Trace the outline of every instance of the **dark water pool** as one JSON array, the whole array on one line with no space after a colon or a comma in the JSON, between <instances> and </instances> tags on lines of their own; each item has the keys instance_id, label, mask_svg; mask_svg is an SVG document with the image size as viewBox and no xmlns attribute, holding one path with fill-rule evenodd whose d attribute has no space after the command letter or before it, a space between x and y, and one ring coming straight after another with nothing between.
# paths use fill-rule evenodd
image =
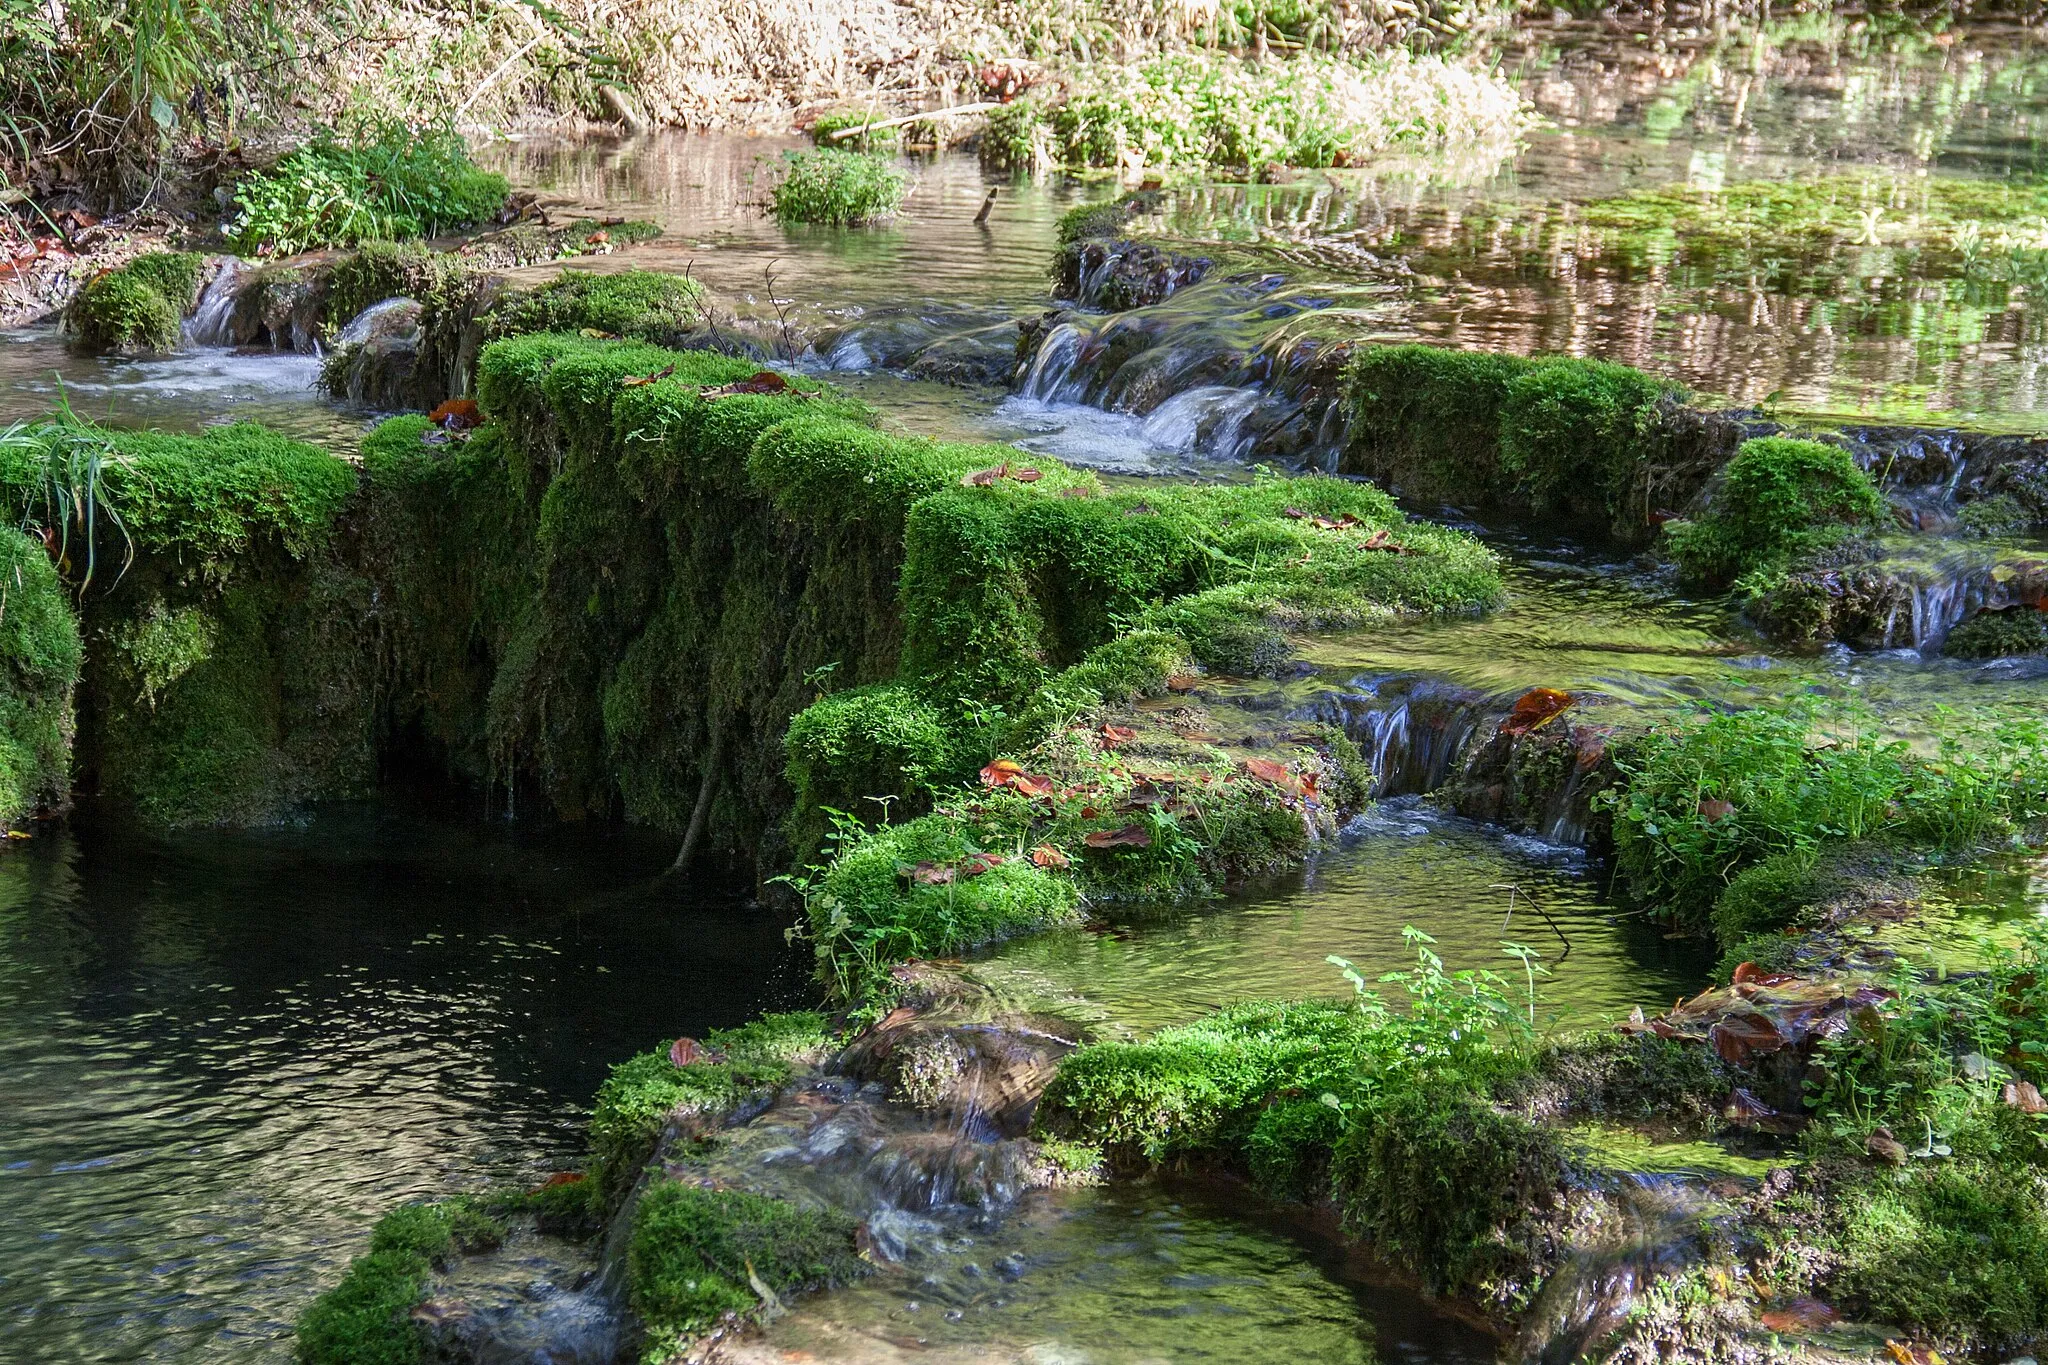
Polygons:
<instances>
[{"instance_id":1,"label":"dark water pool","mask_svg":"<svg viewBox=\"0 0 2048 1365\"><path fill-rule=\"evenodd\" d=\"M369 1223L396 1202L538 1173L579 1161L587 1104L610 1064L663 1038L738 1023L764 1009L805 1001L804 966L784 941L782 924L729 888L643 885L672 852L635 834L564 831L538 835L387 807L325 816L303 830L239 836L185 835L170 845L108 831L48 836L0 851L0 1361L283 1360L292 1317L362 1249Z\"/></svg>"}]
</instances>

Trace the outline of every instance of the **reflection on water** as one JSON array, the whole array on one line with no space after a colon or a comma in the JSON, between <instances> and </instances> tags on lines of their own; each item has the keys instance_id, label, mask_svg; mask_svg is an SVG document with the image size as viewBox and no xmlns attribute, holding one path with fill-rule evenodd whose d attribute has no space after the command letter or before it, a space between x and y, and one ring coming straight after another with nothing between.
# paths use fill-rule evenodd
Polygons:
<instances>
[{"instance_id":1,"label":"reflection on water","mask_svg":"<svg viewBox=\"0 0 2048 1365\"><path fill-rule=\"evenodd\" d=\"M1582 854L1444 816L1410 799L1386 802L1352 824L1341 842L1296 875L1216 903L1123 920L1107 931L1060 931L997 947L980 969L986 976L1075 993L1102 1006L1109 1022L1144 1031L1185 1022L1234 999L1343 995L1349 988L1325 958L1333 954L1352 960L1368 980L1415 964L1401 931L1411 925L1438 939L1436 950L1451 969L1486 968L1510 975L1518 993L1527 986L1519 963L1502 952L1503 939L1536 948L1553 974L1537 983L1538 1021L1585 1024L1622 1017L1638 1004L1652 1011L1702 987L1713 957L1697 943L1671 941L1605 902ZM1509 919L1510 885L1518 888L1514 915Z\"/></svg>"},{"instance_id":2,"label":"reflection on water","mask_svg":"<svg viewBox=\"0 0 2048 1365\"><path fill-rule=\"evenodd\" d=\"M985 1238L962 1237L905 1270L888 1270L853 1288L803 1303L770 1329L762 1360L806 1358L856 1365L915 1360L936 1365L1079 1365L1144 1365L1151 1362L1301 1361L1325 1365L1482 1365L1495 1359L1495 1343L1411 1294L1373 1290L1359 1253L1301 1229L1263 1220L1243 1200L1189 1185L1148 1183L1031 1196L1001 1231Z\"/></svg>"},{"instance_id":3,"label":"reflection on water","mask_svg":"<svg viewBox=\"0 0 2048 1365\"><path fill-rule=\"evenodd\" d=\"M325 817L302 831L246 836L183 835L172 848L110 833L50 837L0 852L0 1177L8 1217L0 1222L0 1357L23 1360L285 1360L291 1318L360 1251L370 1221L395 1203L499 1178L521 1180L581 1159L584 1109L611 1063L660 1039L728 1025L804 997L802 971L770 917L732 893L675 889L663 898L608 896L668 861L666 846L629 835L532 836L431 822L397 810Z\"/></svg>"}]
</instances>

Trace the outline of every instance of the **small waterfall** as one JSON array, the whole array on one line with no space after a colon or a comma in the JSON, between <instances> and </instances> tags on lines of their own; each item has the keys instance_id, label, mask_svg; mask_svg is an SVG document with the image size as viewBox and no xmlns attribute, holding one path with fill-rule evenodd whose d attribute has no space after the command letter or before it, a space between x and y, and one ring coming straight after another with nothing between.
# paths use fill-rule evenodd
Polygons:
<instances>
[{"instance_id":1,"label":"small waterfall","mask_svg":"<svg viewBox=\"0 0 2048 1365\"><path fill-rule=\"evenodd\" d=\"M1701 1257L1700 1222L1711 1203L1697 1177L1687 1175L1619 1173L1604 1178L1606 1213L1600 1234L1588 1245L1576 1248L1545 1284L1511 1354L1525 1365L1572 1365L1625 1324L1640 1295L1658 1279L1673 1273Z\"/></svg>"},{"instance_id":2,"label":"small waterfall","mask_svg":"<svg viewBox=\"0 0 2048 1365\"><path fill-rule=\"evenodd\" d=\"M234 257L217 257L215 272L202 291L194 314L183 323L183 337L188 346L230 347L236 344L233 328L233 318L248 270L244 262Z\"/></svg>"},{"instance_id":3,"label":"small waterfall","mask_svg":"<svg viewBox=\"0 0 2048 1365\"><path fill-rule=\"evenodd\" d=\"M1428 680L1399 678L1367 683L1357 690L1329 695L1312 708L1314 718L1339 725L1367 757L1377 780L1375 797L1424 794L1443 786L1463 765L1475 738L1506 714L1507 705L1481 693Z\"/></svg>"},{"instance_id":4,"label":"small waterfall","mask_svg":"<svg viewBox=\"0 0 2048 1365\"><path fill-rule=\"evenodd\" d=\"M376 329L379 320L399 309L419 306L410 299L400 296L385 299L371 305L363 310L342 329L336 338L337 345L359 344L368 340Z\"/></svg>"}]
</instances>

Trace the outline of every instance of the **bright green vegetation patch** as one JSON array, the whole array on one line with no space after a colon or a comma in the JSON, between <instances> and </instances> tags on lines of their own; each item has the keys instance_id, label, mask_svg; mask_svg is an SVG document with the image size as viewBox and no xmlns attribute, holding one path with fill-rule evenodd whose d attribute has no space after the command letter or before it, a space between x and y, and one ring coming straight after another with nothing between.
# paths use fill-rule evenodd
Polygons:
<instances>
[{"instance_id":1,"label":"bright green vegetation patch","mask_svg":"<svg viewBox=\"0 0 2048 1365\"><path fill-rule=\"evenodd\" d=\"M1762 591L1798 559L1831 547L1857 530L1874 530L1890 519L1890 506L1881 492L1845 449L1820 442L1772 436L1745 442L1725 469L1709 511L1695 522L1671 522L1666 528L1667 545L1688 585L1711 590L1726 587L1749 575Z\"/></svg>"},{"instance_id":2,"label":"bright green vegetation patch","mask_svg":"<svg viewBox=\"0 0 2048 1365\"><path fill-rule=\"evenodd\" d=\"M2048 816L2048 731L2038 719L1995 720L1975 725L1949 716L1932 755L1882 738L1875 716L1851 704L1802 701L1738 712L1697 711L1616 749L1622 783L1612 793L1618 886L1629 896L1683 927L1705 927L1711 914L1726 942L1775 925L1764 905L1787 902L1805 885L1797 856L1741 883L1743 870L1779 855L1802 855L1873 839L1950 852L1972 851Z\"/></svg>"},{"instance_id":3,"label":"bright green vegetation patch","mask_svg":"<svg viewBox=\"0 0 2048 1365\"><path fill-rule=\"evenodd\" d=\"M353 1260L343 1280L312 1303L298 1318L296 1357L304 1365L417 1365L428 1348L423 1328L410 1319L411 1310L426 1296L430 1274L456 1253L494 1247L505 1233L502 1226L468 1199L455 1199L437 1203L404 1205L383 1216L373 1230L369 1252Z\"/></svg>"},{"instance_id":4,"label":"bright green vegetation patch","mask_svg":"<svg viewBox=\"0 0 2048 1365\"><path fill-rule=\"evenodd\" d=\"M881 220L894 214L906 193L907 177L903 171L880 157L861 152L822 147L808 152L784 154L784 176L772 192L772 207L777 218L786 223L850 226Z\"/></svg>"},{"instance_id":5,"label":"bright green vegetation patch","mask_svg":"<svg viewBox=\"0 0 2048 1365\"><path fill-rule=\"evenodd\" d=\"M1683 388L1626 366L1564 357L1534 358L1408 345L1363 349L1345 378L1354 431L1343 468L1392 484L1405 494L1468 505L1526 507L1541 515L1593 522L1625 541L1645 540L1655 508L1649 505L1661 473L1680 461L1683 451L1667 417L1685 398Z\"/></svg>"},{"instance_id":6,"label":"bright green vegetation patch","mask_svg":"<svg viewBox=\"0 0 2048 1365\"><path fill-rule=\"evenodd\" d=\"M1994 612L1981 612L1954 628L1944 642L1943 652L1951 657L1966 659L1986 659L2048 652L2048 613L2024 607Z\"/></svg>"},{"instance_id":7,"label":"bright green vegetation patch","mask_svg":"<svg viewBox=\"0 0 2048 1365\"><path fill-rule=\"evenodd\" d=\"M1418 966L1387 978L1408 1006L1397 1013L1341 961L1356 988L1355 1002L1255 1002L1228 1007L1197 1024L1163 1030L1145 1043L1098 1043L1065 1058L1039 1106L1037 1125L1047 1135L1102 1144L1122 1163L1197 1159L1245 1169L1268 1192L1287 1199L1334 1195L1350 1228L1420 1273L1435 1290L1473 1294L1498 1307L1521 1308L1534 1291L1541 1253L1571 1169L1567 1149L1557 1136L1494 1102L1493 1090L1512 1088L1532 1066L1524 1007L1493 972L1447 971L1425 936L1410 929Z\"/></svg>"},{"instance_id":8,"label":"bright green vegetation patch","mask_svg":"<svg viewBox=\"0 0 2048 1365\"><path fill-rule=\"evenodd\" d=\"M668 1047L656 1048L619 1064L600 1088L590 1129L593 1151L591 1182L601 1203L614 1206L636 1180L670 1117L680 1111L715 1115L750 1093L786 1081L797 1063L819 1059L829 1044L821 1015L800 1012L768 1015L739 1028L713 1032L703 1041L706 1057L682 1068L673 1065Z\"/></svg>"},{"instance_id":9,"label":"bright green vegetation patch","mask_svg":"<svg viewBox=\"0 0 2048 1365\"><path fill-rule=\"evenodd\" d=\"M61 808L68 793L73 691L80 671L81 649L77 622L68 596L42 542L9 527L0 527L0 836L41 811Z\"/></svg>"},{"instance_id":10,"label":"bright green vegetation patch","mask_svg":"<svg viewBox=\"0 0 2048 1365\"><path fill-rule=\"evenodd\" d=\"M174 351L181 341L182 320L196 302L204 260L198 253L152 252L138 257L117 269L98 276L82 291L66 316L75 349L90 354L150 354Z\"/></svg>"},{"instance_id":11,"label":"bright green vegetation patch","mask_svg":"<svg viewBox=\"0 0 2048 1365\"><path fill-rule=\"evenodd\" d=\"M335 530L358 482L354 468L320 450L249 424L217 428L197 437L107 430L49 423L0 446L0 506L12 521L41 529L58 549L61 573L79 596L87 647L81 688L81 766L103 794L128 802L150 823L167 826L262 822L309 796L355 790L370 774L368 658L356 624L361 618L360 581L334 557Z\"/></svg>"},{"instance_id":12,"label":"bright green vegetation patch","mask_svg":"<svg viewBox=\"0 0 2048 1365\"><path fill-rule=\"evenodd\" d=\"M1034 95L992 112L983 149L998 164L1027 169L1047 164L1077 167L1129 165L1195 171L1205 167L1326 166L1353 164L1393 148L1431 149L1513 138L1524 127L1524 105L1504 80L1431 57L1397 52L1360 59L1312 54L1267 64L1196 52L1164 55L1129 64L1104 63L1080 68L1053 97Z\"/></svg>"},{"instance_id":13,"label":"bright green vegetation patch","mask_svg":"<svg viewBox=\"0 0 2048 1365\"><path fill-rule=\"evenodd\" d=\"M586 330L659 344L676 344L703 323L704 290L692 280L678 276L636 269L609 273L571 271L535 289L512 296L492 308L484 320L487 335L496 337L543 332L580 333Z\"/></svg>"},{"instance_id":14,"label":"bright green vegetation patch","mask_svg":"<svg viewBox=\"0 0 2048 1365\"><path fill-rule=\"evenodd\" d=\"M899 127L871 127L891 117L887 111L855 107L843 107L829 110L818 116L811 126L810 135L819 146L867 152L893 149L899 140ZM850 129L863 130L841 137L834 136Z\"/></svg>"},{"instance_id":15,"label":"bright green vegetation patch","mask_svg":"<svg viewBox=\"0 0 2048 1365\"><path fill-rule=\"evenodd\" d=\"M738 1190L713 1190L671 1181L655 1184L636 1205L627 1257L627 1287L631 1305L649 1334L647 1357L664 1360L688 1337L715 1327L726 1314L747 1317L776 1309L785 1296L857 1280L870 1268L855 1250L856 1220L832 1209L802 1209L785 1202Z\"/></svg>"},{"instance_id":16,"label":"bright green vegetation patch","mask_svg":"<svg viewBox=\"0 0 2048 1365\"><path fill-rule=\"evenodd\" d=\"M248 255L288 255L315 247L355 246L373 240L399 241L433 236L494 218L505 203L508 187L505 177L476 168L461 137L449 128L412 129L391 124L367 129L347 141L325 136L238 182L233 194L237 214L228 237L237 250Z\"/></svg>"}]
</instances>

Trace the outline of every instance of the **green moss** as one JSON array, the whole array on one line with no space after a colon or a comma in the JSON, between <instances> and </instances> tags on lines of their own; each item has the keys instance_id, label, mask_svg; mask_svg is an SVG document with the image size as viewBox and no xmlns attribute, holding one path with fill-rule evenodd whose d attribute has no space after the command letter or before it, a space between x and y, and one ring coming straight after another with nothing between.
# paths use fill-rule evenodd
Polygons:
<instances>
[{"instance_id":1,"label":"green moss","mask_svg":"<svg viewBox=\"0 0 2048 1365\"><path fill-rule=\"evenodd\" d=\"M896 797L913 806L927 802L940 785L960 780L978 766L979 752L966 752L963 722L901 685L885 684L829 695L795 716L784 740L788 776L796 799L792 819L804 825L792 838L798 849L815 849L824 832L820 819L826 808L872 815L867 799Z\"/></svg>"},{"instance_id":2,"label":"green moss","mask_svg":"<svg viewBox=\"0 0 2048 1365\"><path fill-rule=\"evenodd\" d=\"M1328 1192L1330 1160L1344 1132L1344 1117L1339 1108L1316 1097L1282 1099L1268 1106L1259 1116L1245 1142L1247 1164L1256 1185L1275 1198L1298 1201L1314 1200Z\"/></svg>"},{"instance_id":3,"label":"green moss","mask_svg":"<svg viewBox=\"0 0 2048 1365\"><path fill-rule=\"evenodd\" d=\"M723 1055L680 1068L672 1065L666 1045L621 1062L599 1089L590 1128L593 1156L591 1174L598 1201L613 1208L637 1179L671 1116L680 1112L716 1115L748 1094L786 1081L797 1063L817 1060L827 1047L822 1016L801 1012L768 1015L738 1029L712 1032L702 1043L711 1053Z\"/></svg>"},{"instance_id":4,"label":"green moss","mask_svg":"<svg viewBox=\"0 0 2048 1365\"><path fill-rule=\"evenodd\" d=\"M1834 544L1853 530L1879 527L1890 515L1887 501L1846 450L1824 443L1773 436L1745 442L1727 467L1708 513L1694 522L1674 522L1666 527L1667 542L1686 582L1702 588L1720 589L1749 573L1780 571L1798 557Z\"/></svg>"},{"instance_id":5,"label":"green moss","mask_svg":"<svg viewBox=\"0 0 2048 1365\"><path fill-rule=\"evenodd\" d=\"M1227 1156L1243 1147L1263 1124L1254 1168L1275 1180L1275 1189L1307 1177L1317 1158L1310 1152L1275 1150L1279 1138L1331 1134L1299 1113L1268 1120L1267 1104L1286 1093L1304 1093L1319 1106L1322 1091L1351 1095L1360 1041L1372 1022L1357 1011L1336 1002L1254 1003L1230 1006L1196 1024L1165 1029L1144 1043L1107 1042L1089 1045L1066 1057L1040 1102L1036 1127L1047 1134L1096 1142L1123 1159L1160 1160L1197 1153Z\"/></svg>"},{"instance_id":6,"label":"green moss","mask_svg":"<svg viewBox=\"0 0 2048 1365\"><path fill-rule=\"evenodd\" d=\"M1800 848L1764 860L1737 874L1720 894L1711 913L1714 932L1724 948L1760 934L1785 929L1801 911L1825 895L1826 883L1817 871L1813 851Z\"/></svg>"},{"instance_id":7,"label":"green moss","mask_svg":"<svg viewBox=\"0 0 2048 1365\"><path fill-rule=\"evenodd\" d=\"M542 332L578 333L586 329L608 335L668 345L680 343L704 323L704 290L690 278L637 269L605 273L571 270L531 291L514 294L492 307L485 318L485 331L491 338Z\"/></svg>"},{"instance_id":8,"label":"green moss","mask_svg":"<svg viewBox=\"0 0 2048 1365\"><path fill-rule=\"evenodd\" d=\"M1638 535L1650 509L1640 506L1644 474L1667 459L1663 411L1683 394L1678 386L1624 366L1564 357L1529 359L1509 355L1409 345L1365 348L1352 361L1345 379L1354 432L1345 467L1389 482L1406 495L1474 505L1523 505L1545 515L1589 519L1608 526L1624 539Z\"/></svg>"},{"instance_id":9,"label":"green moss","mask_svg":"<svg viewBox=\"0 0 2048 1365\"><path fill-rule=\"evenodd\" d=\"M119 268L96 277L79 296L68 314L74 348L90 354L121 353L161 353L175 350L180 345L182 320L196 301L204 258L197 253L153 252L138 257Z\"/></svg>"},{"instance_id":10,"label":"green moss","mask_svg":"<svg viewBox=\"0 0 2048 1365\"><path fill-rule=\"evenodd\" d=\"M464 310L473 298L480 274L463 256L435 250L419 242L368 241L353 253L334 262L321 277L325 316L330 328L339 329L372 305L394 297L410 298L421 304L429 317L452 317Z\"/></svg>"},{"instance_id":11,"label":"green moss","mask_svg":"<svg viewBox=\"0 0 2048 1365\"><path fill-rule=\"evenodd\" d=\"M400 1206L381 1218L373 1231L369 1253L354 1259L342 1281L310 1304L296 1324L296 1357L304 1365L414 1365L424 1358L427 1344L423 1329L409 1318L413 1308L425 1297L431 1271L456 1252L492 1247L503 1237L503 1226L468 1199Z\"/></svg>"},{"instance_id":12,"label":"green moss","mask_svg":"<svg viewBox=\"0 0 2048 1365\"><path fill-rule=\"evenodd\" d=\"M682 1338L708 1330L727 1314L750 1316L773 1307L754 1286L779 1299L810 1289L848 1283L869 1269L854 1251L855 1220L830 1209L802 1209L781 1201L738 1190L711 1190L672 1181L655 1184L636 1205L626 1265L628 1298L648 1332L656 1355L675 1349Z\"/></svg>"},{"instance_id":13,"label":"green moss","mask_svg":"<svg viewBox=\"0 0 2048 1365\"><path fill-rule=\"evenodd\" d=\"M1156 194L1138 190L1111 200L1079 205L1064 212L1056 222L1056 239L1061 246L1069 246L1090 239L1115 237L1127 226L1134 215L1147 209L1159 198Z\"/></svg>"},{"instance_id":14,"label":"green moss","mask_svg":"<svg viewBox=\"0 0 2048 1365\"><path fill-rule=\"evenodd\" d=\"M1347 1132L1334 1157L1333 1174L1348 1231L1372 1239L1376 1248L1412 1266L1434 1292L1469 1294L1501 1307L1526 1308L1540 1285L1547 1240L1556 1233L1547 1222L1561 1204L1571 1168L1564 1144L1555 1133L1458 1091L1427 1085L1394 1088Z\"/></svg>"},{"instance_id":15,"label":"green moss","mask_svg":"<svg viewBox=\"0 0 2048 1365\"><path fill-rule=\"evenodd\" d=\"M834 148L821 148L805 153L784 153L784 177L773 189L771 198L774 215L783 222L843 226L864 224L893 216L907 189L907 178L901 170L877 156Z\"/></svg>"},{"instance_id":16,"label":"green moss","mask_svg":"<svg viewBox=\"0 0 2048 1365\"><path fill-rule=\"evenodd\" d=\"M2037 519L2032 509L2014 494L2001 493L1974 500L1963 505L1958 514L1959 527L1964 534L1977 537L1992 538L2022 534L2035 524Z\"/></svg>"},{"instance_id":17,"label":"green moss","mask_svg":"<svg viewBox=\"0 0 2048 1365\"><path fill-rule=\"evenodd\" d=\"M1978 1349L2019 1349L2048 1330L2048 1192L2037 1169L2015 1162L1957 1161L1917 1163L1897 1173L1881 1172L1838 1193L1831 1205L1840 1224L1833 1250L1839 1259L1828 1285L1837 1301L1867 1317Z\"/></svg>"},{"instance_id":18,"label":"green moss","mask_svg":"<svg viewBox=\"0 0 2048 1365\"><path fill-rule=\"evenodd\" d=\"M1960 624L1950 632L1943 644L1943 652L1951 657L1966 659L1985 659L2026 655L2048 652L2048 613L2023 607L1997 612L1981 612Z\"/></svg>"},{"instance_id":19,"label":"green moss","mask_svg":"<svg viewBox=\"0 0 2048 1365\"><path fill-rule=\"evenodd\" d=\"M76 616L42 543L9 527L0 529L0 835L42 811L61 809L68 795L73 693L79 676L81 648Z\"/></svg>"}]
</instances>

